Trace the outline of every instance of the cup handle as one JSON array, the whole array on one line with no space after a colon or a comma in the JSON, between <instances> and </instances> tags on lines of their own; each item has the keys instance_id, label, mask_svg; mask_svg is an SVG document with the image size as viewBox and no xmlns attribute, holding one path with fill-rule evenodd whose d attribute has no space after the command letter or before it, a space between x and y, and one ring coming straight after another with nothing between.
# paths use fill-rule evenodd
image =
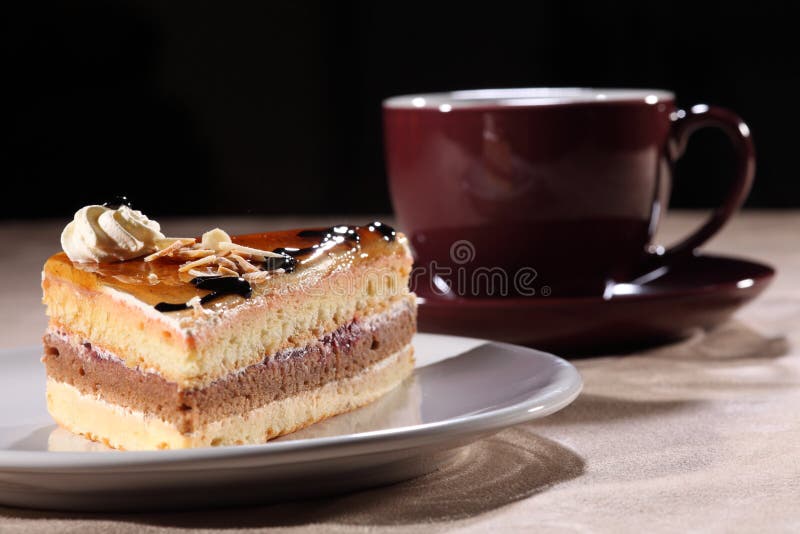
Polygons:
<instances>
[{"instance_id":1,"label":"cup handle","mask_svg":"<svg viewBox=\"0 0 800 534\"><path fill-rule=\"evenodd\" d=\"M693 106L689 111L677 110L671 114L671 129L668 145L668 155L674 163L684 152L689 139L693 133L699 129L710 127L719 128L727 135L735 150L736 166L735 177L722 204L714 210L706 222L686 238L669 248L658 246L650 246L651 258L660 264L668 263L673 259L691 254L718 231L743 204L751 188L755 170L755 152L748 126L734 113L726 109L701 104Z\"/></svg>"}]
</instances>

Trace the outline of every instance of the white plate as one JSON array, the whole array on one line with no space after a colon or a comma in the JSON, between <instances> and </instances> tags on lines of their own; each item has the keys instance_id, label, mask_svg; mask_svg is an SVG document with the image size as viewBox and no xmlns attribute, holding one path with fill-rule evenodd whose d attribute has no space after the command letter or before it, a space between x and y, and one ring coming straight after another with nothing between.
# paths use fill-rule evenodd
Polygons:
<instances>
[{"instance_id":1,"label":"white plate","mask_svg":"<svg viewBox=\"0 0 800 534\"><path fill-rule=\"evenodd\" d=\"M567 406L578 394L583 384L575 367L555 356L519 346L451 336L419 334L415 337L417 368L412 378L387 396L369 406L262 445L145 452L102 451L103 447L56 428L46 411L44 399L44 374L39 347L0 351L0 505L75 510L91 510L173 508L252 503L328 494L394 482L425 474L454 458L460 447L509 426L545 416Z\"/></svg>"}]
</instances>

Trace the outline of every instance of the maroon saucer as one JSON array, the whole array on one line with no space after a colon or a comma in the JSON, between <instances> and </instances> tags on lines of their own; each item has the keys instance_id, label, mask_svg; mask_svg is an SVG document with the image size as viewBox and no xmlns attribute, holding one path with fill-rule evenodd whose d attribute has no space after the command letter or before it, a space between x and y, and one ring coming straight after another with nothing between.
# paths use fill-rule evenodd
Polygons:
<instances>
[{"instance_id":1,"label":"maroon saucer","mask_svg":"<svg viewBox=\"0 0 800 534\"><path fill-rule=\"evenodd\" d=\"M709 329L726 321L737 309L757 296L768 286L776 271L764 264L737 258L699 254L654 273L649 281L643 276L638 283L616 285L608 299L601 297L550 298L546 297L468 298L431 295L419 290L419 331L478 337L527 345L568 354L580 354L627 350L682 339L698 329Z\"/></svg>"}]
</instances>

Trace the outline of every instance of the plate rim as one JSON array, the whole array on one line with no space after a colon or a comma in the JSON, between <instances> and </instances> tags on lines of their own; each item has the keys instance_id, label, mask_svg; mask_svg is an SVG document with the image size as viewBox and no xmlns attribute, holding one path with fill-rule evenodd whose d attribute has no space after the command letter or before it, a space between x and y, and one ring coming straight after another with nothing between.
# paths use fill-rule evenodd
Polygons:
<instances>
[{"instance_id":1,"label":"plate rim","mask_svg":"<svg viewBox=\"0 0 800 534\"><path fill-rule=\"evenodd\" d=\"M579 395L583 387L583 381L577 369L566 360L550 353L514 344L461 336L420 332L423 336L482 342L481 346L488 344L502 350L522 350L534 357L546 360L553 368L551 380L521 401L499 408L475 414L469 414L430 423L344 435L247 445L154 451L131 451L102 453L33 451L0 449L0 473L27 473L66 474L90 471L106 473L134 471L141 472L151 469L168 470L194 469L195 462L234 461L256 461L259 466L295 463L355 456L364 453L383 453L398 450L414 450L429 444L480 434L492 433L514 425L547 416L567 406ZM40 347L34 346L0 349L0 358L11 352L36 351Z\"/></svg>"}]
</instances>

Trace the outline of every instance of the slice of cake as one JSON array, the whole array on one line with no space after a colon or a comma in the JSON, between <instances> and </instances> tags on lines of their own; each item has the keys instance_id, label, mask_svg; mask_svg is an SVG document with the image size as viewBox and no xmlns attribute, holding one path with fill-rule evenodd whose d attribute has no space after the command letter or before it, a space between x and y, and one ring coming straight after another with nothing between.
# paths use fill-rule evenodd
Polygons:
<instances>
[{"instance_id":1,"label":"slice of cake","mask_svg":"<svg viewBox=\"0 0 800 534\"><path fill-rule=\"evenodd\" d=\"M50 257L44 267L42 286L50 324L44 339L48 409L56 421L68 430L121 449L157 449L259 443L369 403L401 383L413 371L412 337L416 328L416 303L407 286L412 262L405 237L382 223L265 233L232 237L217 228L198 239L165 239L158 224L124 205L117 209L93 206L81 209L62 235L63 252Z\"/></svg>"}]
</instances>

